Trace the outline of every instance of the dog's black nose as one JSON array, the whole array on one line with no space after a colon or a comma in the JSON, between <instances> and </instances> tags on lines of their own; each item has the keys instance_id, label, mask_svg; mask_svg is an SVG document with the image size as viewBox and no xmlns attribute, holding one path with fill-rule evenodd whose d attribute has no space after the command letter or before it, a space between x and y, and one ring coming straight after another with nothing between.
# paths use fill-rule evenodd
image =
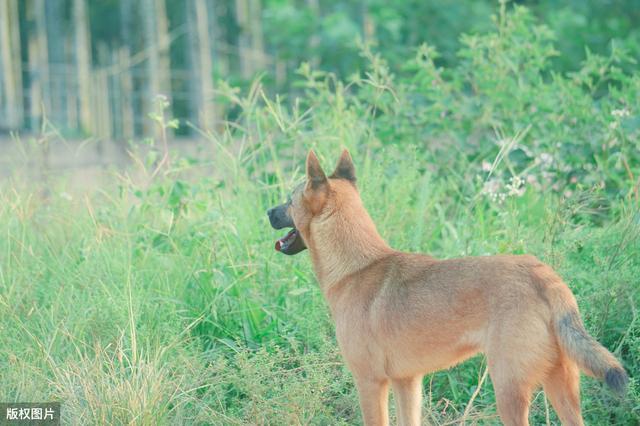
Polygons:
<instances>
[{"instance_id":1,"label":"dog's black nose","mask_svg":"<svg viewBox=\"0 0 640 426\"><path fill-rule=\"evenodd\" d=\"M270 223L273 228L278 229L277 210L277 208L271 208L267 210L267 213L269 220Z\"/></svg>"}]
</instances>

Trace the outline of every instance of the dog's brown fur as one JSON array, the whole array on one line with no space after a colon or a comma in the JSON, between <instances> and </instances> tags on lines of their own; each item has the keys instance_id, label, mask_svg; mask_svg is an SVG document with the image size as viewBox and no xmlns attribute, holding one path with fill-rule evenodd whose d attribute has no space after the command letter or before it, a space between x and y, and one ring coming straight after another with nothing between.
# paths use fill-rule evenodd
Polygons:
<instances>
[{"instance_id":1,"label":"dog's brown fur","mask_svg":"<svg viewBox=\"0 0 640 426\"><path fill-rule=\"evenodd\" d=\"M623 392L628 377L620 363L584 330L573 293L553 270L533 256L506 255L439 260L426 255L404 253L391 249L381 237L362 203L355 185L355 171L349 154L345 149L332 176L326 177L314 153L310 152L306 161L307 184L295 193L288 211L309 250L317 277L334 319L339 346L357 385L364 420L366 425L386 425L388 421L387 402L389 384L394 389L400 425L420 425L422 378L424 374L450 367L480 352L486 355L501 420L508 425L527 425L530 395L540 383L564 425L582 425L579 392L579 370L603 380L616 391Z\"/></svg>"}]
</instances>

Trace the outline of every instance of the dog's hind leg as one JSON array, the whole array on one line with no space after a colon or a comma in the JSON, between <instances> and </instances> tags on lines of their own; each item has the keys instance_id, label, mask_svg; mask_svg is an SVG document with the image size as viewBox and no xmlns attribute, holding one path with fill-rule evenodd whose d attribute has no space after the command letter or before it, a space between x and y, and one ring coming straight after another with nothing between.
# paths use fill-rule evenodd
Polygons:
<instances>
[{"instance_id":1,"label":"dog's hind leg","mask_svg":"<svg viewBox=\"0 0 640 426\"><path fill-rule=\"evenodd\" d=\"M495 391L498 413L505 426L525 426L529 425L528 419L530 400L533 389L540 383L549 367L544 351L540 351L543 345L535 346L538 342L534 342L534 346L523 344L508 333L504 333L494 340L492 348L499 348L487 352L489 372Z\"/></svg>"},{"instance_id":2,"label":"dog's hind leg","mask_svg":"<svg viewBox=\"0 0 640 426\"><path fill-rule=\"evenodd\" d=\"M530 400L533 389L541 383L553 366L557 353L553 337L549 331L548 324L537 306L520 304L517 309L509 309L502 312L498 321L494 322L487 335L487 346L485 350L491 379L495 390L498 411L502 421L507 426L524 426L529 424L528 419Z\"/></svg>"},{"instance_id":3,"label":"dog's hind leg","mask_svg":"<svg viewBox=\"0 0 640 426\"><path fill-rule=\"evenodd\" d=\"M532 388L525 383L518 383L506 377L497 377L490 372L495 391L498 412L502 421L505 426L529 426L528 418L530 399Z\"/></svg>"},{"instance_id":4,"label":"dog's hind leg","mask_svg":"<svg viewBox=\"0 0 640 426\"><path fill-rule=\"evenodd\" d=\"M543 381L543 386L545 393L558 415L563 425L568 426L582 426L583 422L581 414L579 390L580 373L576 364L564 356L549 372Z\"/></svg>"},{"instance_id":5,"label":"dog's hind leg","mask_svg":"<svg viewBox=\"0 0 640 426\"><path fill-rule=\"evenodd\" d=\"M396 406L398 422L398 426L419 426L421 421L422 382L422 376L409 377L411 378L396 379L392 380L392 385Z\"/></svg>"},{"instance_id":6,"label":"dog's hind leg","mask_svg":"<svg viewBox=\"0 0 640 426\"><path fill-rule=\"evenodd\" d=\"M363 420L365 426L386 426L389 424L388 415L388 390L389 384L387 380L379 380L369 377L355 377L356 385L358 390Z\"/></svg>"}]
</instances>

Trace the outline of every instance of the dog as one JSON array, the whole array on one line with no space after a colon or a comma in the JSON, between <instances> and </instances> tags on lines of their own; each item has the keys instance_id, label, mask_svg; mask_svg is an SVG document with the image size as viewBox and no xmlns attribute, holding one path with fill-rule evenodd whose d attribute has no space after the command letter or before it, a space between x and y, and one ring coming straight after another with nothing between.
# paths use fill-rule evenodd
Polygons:
<instances>
[{"instance_id":1,"label":"dog","mask_svg":"<svg viewBox=\"0 0 640 426\"><path fill-rule=\"evenodd\" d=\"M287 235L276 242L275 249L290 256L308 249L321 290L330 308L341 353L354 378L365 425L388 425L388 387L392 386L400 425L419 425L421 421L422 378L425 374L448 368L480 352L485 354L496 397L498 414L505 425L528 425L530 396L540 384L564 425L582 425L579 390L580 370L603 381L616 392L623 393L629 379L620 362L585 331L574 295L554 270L531 255L500 255L439 260L427 255L401 252L390 248L380 235L362 202L357 189L354 164L348 151L344 150L333 173L327 177L312 150L306 158L306 181L297 187L285 203L267 211L270 222L274 229L292 228Z\"/></svg>"}]
</instances>

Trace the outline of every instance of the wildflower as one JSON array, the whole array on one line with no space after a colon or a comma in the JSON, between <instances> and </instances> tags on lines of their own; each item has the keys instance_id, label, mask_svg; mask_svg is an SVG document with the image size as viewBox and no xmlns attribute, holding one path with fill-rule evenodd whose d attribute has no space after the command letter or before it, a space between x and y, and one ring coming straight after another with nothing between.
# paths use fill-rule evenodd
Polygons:
<instances>
[{"instance_id":1,"label":"wildflower","mask_svg":"<svg viewBox=\"0 0 640 426\"><path fill-rule=\"evenodd\" d=\"M547 166L551 164L553 161L553 156L547 153L544 152L540 154L538 158L539 163L540 163Z\"/></svg>"},{"instance_id":2,"label":"wildflower","mask_svg":"<svg viewBox=\"0 0 640 426\"><path fill-rule=\"evenodd\" d=\"M518 176L514 176L510 179L510 183L506 187L509 196L514 196L519 197L523 195L525 191L524 185L525 181Z\"/></svg>"},{"instance_id":3,"label":"wildflower","mask_svg":"<svg viewBox=\"0 0 640 426\"><path fill-rule=\"evenodd\" d=\"M611 115L612 115L615 117L621 118L622 117L627 117L630 115L630 111L626 108L621 108L623 109L615 109L611 111Z\"/></svg>"}]
</instances>

